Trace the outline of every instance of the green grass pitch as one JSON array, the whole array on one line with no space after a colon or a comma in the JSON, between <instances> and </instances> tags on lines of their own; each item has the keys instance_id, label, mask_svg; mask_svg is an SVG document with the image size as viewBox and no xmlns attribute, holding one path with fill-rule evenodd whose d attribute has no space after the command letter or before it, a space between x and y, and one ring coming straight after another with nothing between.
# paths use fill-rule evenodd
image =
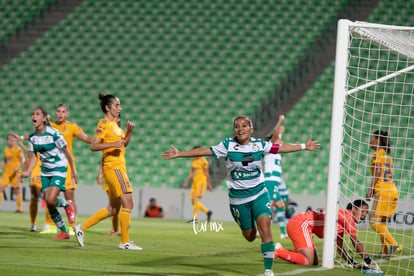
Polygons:
<instances>
[{"instance_id":1,"label":"green grass pitch","mask_svg":"<svg viewBox=\"0 0 414 276\"><path fill-rule=\"evenodd\" d=\"M143 251L123 251L117 248L120 238L104 236L110 229L110 218L96 225L87 231L85 237L85 247L80 248L72 235L71 240L57 241L53 240L54 235L42 235L37 232L29 232L30 221L28 213L18 214L10 212L0 211L0 275L213 275L261 275L264 271L260 249L260 239L250 243L244 240L236 223L216 221L216 231L207 227L206 232L199 228L196 235L192 225L183 221L159 219L132 219L130 237L138 245L143 247ZM325 270L320 267L308 267L291 264L281 259L276 259L273 271L278 275L362 275L361 271L345 268L336 268L332 270ZM402 265L407 264L409 260L404 259L396 261L386 262ZM273 231L276 242L279 234L278 225L273 225ZM292 248L290 240L281 240L282 245L287 248ZM321 256L322 241L316 238L317 246ZM38 227L42 226L44 214L39 214ZM82 222L86 216L80 216L77 222ZM382 268L386 263L381 263Z\"/></svg>"}]
</instances>

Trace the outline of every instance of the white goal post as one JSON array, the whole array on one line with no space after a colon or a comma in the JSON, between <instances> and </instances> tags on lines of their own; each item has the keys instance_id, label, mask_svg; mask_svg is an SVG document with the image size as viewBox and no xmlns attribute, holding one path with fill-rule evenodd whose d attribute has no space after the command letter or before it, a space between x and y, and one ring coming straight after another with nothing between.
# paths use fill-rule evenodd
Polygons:
<instances>
[{"instance_id":1,"label":"white goal post","mask_svg":"<svg viewBox=\"0 0 414 276\"><path fill-rule=\"evenodd\" d=\"M335 69L330 142L326 210L322 264L324 268L333 268L335 263L340 257L336 257L336 227L338 208L345 208L348 202L358 198L365 199L365 195L371 180L370 163L372 151L369 146L369 140L374 131L383 130L389 133L391 144L391 156L394 162L394 181L399 191L399 199L397 213L388 224L391 232L404 248L403 254L409 255L397 264L393 264L392 258L386 261L380 260L381 265L390 271L399 270L392 275L408 275L414 273L414 232L414 181L413 177L414 165L414 27L395 26L351 21L342 18L338 23L336 47ZM365 222L358 230L364 233L360 239L364 244L368 253L380 249L378 234L369 228L369 223Z\"/></svg>"}]
</instances>

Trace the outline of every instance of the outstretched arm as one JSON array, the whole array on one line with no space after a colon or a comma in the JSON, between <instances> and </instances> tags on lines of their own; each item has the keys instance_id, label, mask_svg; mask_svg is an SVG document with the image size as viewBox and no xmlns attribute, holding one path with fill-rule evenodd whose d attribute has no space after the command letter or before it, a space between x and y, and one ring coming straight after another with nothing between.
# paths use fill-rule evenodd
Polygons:
<instances>
[{"instance_id":1,"label":"outstretched arm","mask_svg":"<svg viewBox=\"0 0 414 276\"><path fill-rule=\"evenodd\" d=\"M312 141L312 136L310 136L306 142L305 144L280 144L279 152L283 153L292 152L303 150L315 151L319 150L320 146L321 145L317 142L319 141Z\"/></svg>"},{"instance_id":2,"label":"outstretched arm","mask_svg":"<svg viewBox=\"0 0 414 276\"><path fill-rule=\"evenodd\" d=\"M188 158L206 156L213 156L213 154L209 148L203 147L205 148L195 148L190 150L184 151L178 151L172 144L169 151L166 151L162 153L162 158L166 160L178 158Z\"/></svg>"}]
</instances>

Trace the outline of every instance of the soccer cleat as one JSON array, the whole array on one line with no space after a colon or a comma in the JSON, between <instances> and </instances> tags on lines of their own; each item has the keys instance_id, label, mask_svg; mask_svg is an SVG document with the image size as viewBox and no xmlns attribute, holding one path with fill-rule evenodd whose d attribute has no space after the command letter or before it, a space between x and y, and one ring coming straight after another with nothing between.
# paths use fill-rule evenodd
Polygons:
<instances>
[{"instance_id":1,"label":"soccer cleat","mask_svg":"<svg viewBox=\"0 0 414 276\"><path fill-rule=\"evenodd\" d=\"M69 234L70 236L74 236L75 234L74 230L72 229L74 228L69 228L68 231L69 229Z\"/></svg>"},{"instance_id":2,"label":"soccer cleat","mask_svg":"<svg viewBox=\"0 0 414 276\"><path fill-rule=\"evenodd\" d=\"M70 237L69 233L63 232L61 232L57 237L56 235L55 240L65 240L70 239Z\"/></svg>"},{"instance_id":3,"label":"soccer cleat","mask_svg":"<svg viewBox=\"0 0 414 276\"><path fill-rule=\"evenodd\" d=\"M70 224L71 224L75 223L76 219L76 213L73 207L72 202L71 200L68 200L69 205L67 206L69 207L65 207L65 211L68 218L69 225Z\"/></svg>"},{"instance_id":4,"label":"soccer cleat","mask_svg":"<svg viewBox=\"0 0 414 276\"><path fill-rule=\"evenodd\" d=\"M45 224L42 231L39 232L39 234L57 234L57 227L55 225L51 225Z\"/></svg>"},{"instance_id":5,"label":"soccer cleat","mask_svg":"<svg viewBox=\"0 0 414 276\"><path fill-rule=\"evenodd\" d=\"M79 225L75 225L73 228L77 242L81 248L82 247L84 246L84 232L83 232L81 224L77 224Z\"/></svg>"},{"instance_id":6,"label":"soccer cleat","mask_svg":"<svg viewBox=\"0 0 414 276\"><path fill-rule=\"evenodd\" d=\"M197 219L192 219L187 221L189 223L197 223L198 222Z\"/></svg>"},{"instance_id":7,"label":"soccer cleat","mask_svg":"<svg viewBox=\"0 0 414 276\"><path fill-rule=\"evenodd\" d=\"M129 241L129 242L122 244L124 243L120 243L118 247L119 249L126 250L140 250L144 249L140 247L136 245L135 245L133 241Z\"/></svg>"},{"instance_id":8,"label":"soccer cleat","mask_svg":"<svg viewBox=\"0 0 414 276\"><path fill-rule=\"evenodd\" d=\"M30 231L33 232L37 232L37 226L34 224L32 224L30 228Z\"/></svg>"},{"instance_id":9,"label":"soccer cleat","mask_svg":"<svg viewBox=\"0 0 414 276\"><path fill-rule=\"evenodd\" d=\"M275 243L275 250L279 250L283 249L283 246L279 243L277 243L279 242Z\"/></svg>"},{"instance_id":10,"label":"soccer cleat","mask_svg":"<svg viewBox=\"0 0 414 276\"><path fill-rule=\"evenodd\" d=\"M281 232L280 237L280 239L286 239L290 237L286 234L282 234Z\"/></svg>"},{"instance_id":11,"label":"soccer cleat","mask_svg":"<svg viewBox=\"0 0 414 276\"><path fill-rule=\"evenodd\" d=\"M208 211L207 214L207 222L210 222L212 214L212 211Z\"/></svg>"},{"instance_id":12,"label":"soccer cleat","mask_svg":"<svg viewBox=\"0 0 414 276\"><path fill-rule=\"evenodd\" d=\"M275 250L274 257L275 259L278 258L278 251L284 248L282 246L280 243L275 243Z\"/></svg>"},{"instance_id":13,"label":"soccer cleat","mask_svg":"<svg viewBox=\"0 0 414 276\"><path fill-rule=\"evenodd\" d=\"M264 272L264 276L274 276L274 274L272 270L268 269L267 268Z\"/></svg>"},{"instance_id":14,"label":"soccer cleat","mask_svg":"<svg viewBox=\"0 0 414 276\"><path fill-rule=\"evenodd\" d=\"M401 252L403 248L402 245L391 245L389 248L389 255L391 255L391 256Z\"/></svg>"}]
</instances>

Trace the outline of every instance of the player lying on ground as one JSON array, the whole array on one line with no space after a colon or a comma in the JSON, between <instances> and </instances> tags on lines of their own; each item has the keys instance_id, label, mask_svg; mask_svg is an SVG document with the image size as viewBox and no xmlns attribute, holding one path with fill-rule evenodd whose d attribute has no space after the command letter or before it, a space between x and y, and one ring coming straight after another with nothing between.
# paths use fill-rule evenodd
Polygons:
<instances>
[{"instance_id":1,"label":"player lying on ground","mask_svg":"<svg viewBox=\"0 0 414 276\"><path fill-rule=\"evenodd\" d=\"M289 237L294 245L295 251L290 251L285 249L278 243L275 250L275 259L278 257L293 263L305 265L319 265L319 259L315 244L312 238L312 233L320 238L324 238L324 232L325 210L317 209L319 210L303 212L298 214L289 220L287 227L287 232ZM364 200L358 199L353 202L348 204L347 209L339 209L338 213L337 232L337 253L351 266L355 268L367 268L376 270L380 270L379 266L369 256L366 252L362 243L358 238L355 225L364 220L368 212L368 205ZM345 232L349 235L356 252L360 254L364 261L362 264L355 261L348 253L344 247L343 241Z\"/></svg>"}]
</instances>

